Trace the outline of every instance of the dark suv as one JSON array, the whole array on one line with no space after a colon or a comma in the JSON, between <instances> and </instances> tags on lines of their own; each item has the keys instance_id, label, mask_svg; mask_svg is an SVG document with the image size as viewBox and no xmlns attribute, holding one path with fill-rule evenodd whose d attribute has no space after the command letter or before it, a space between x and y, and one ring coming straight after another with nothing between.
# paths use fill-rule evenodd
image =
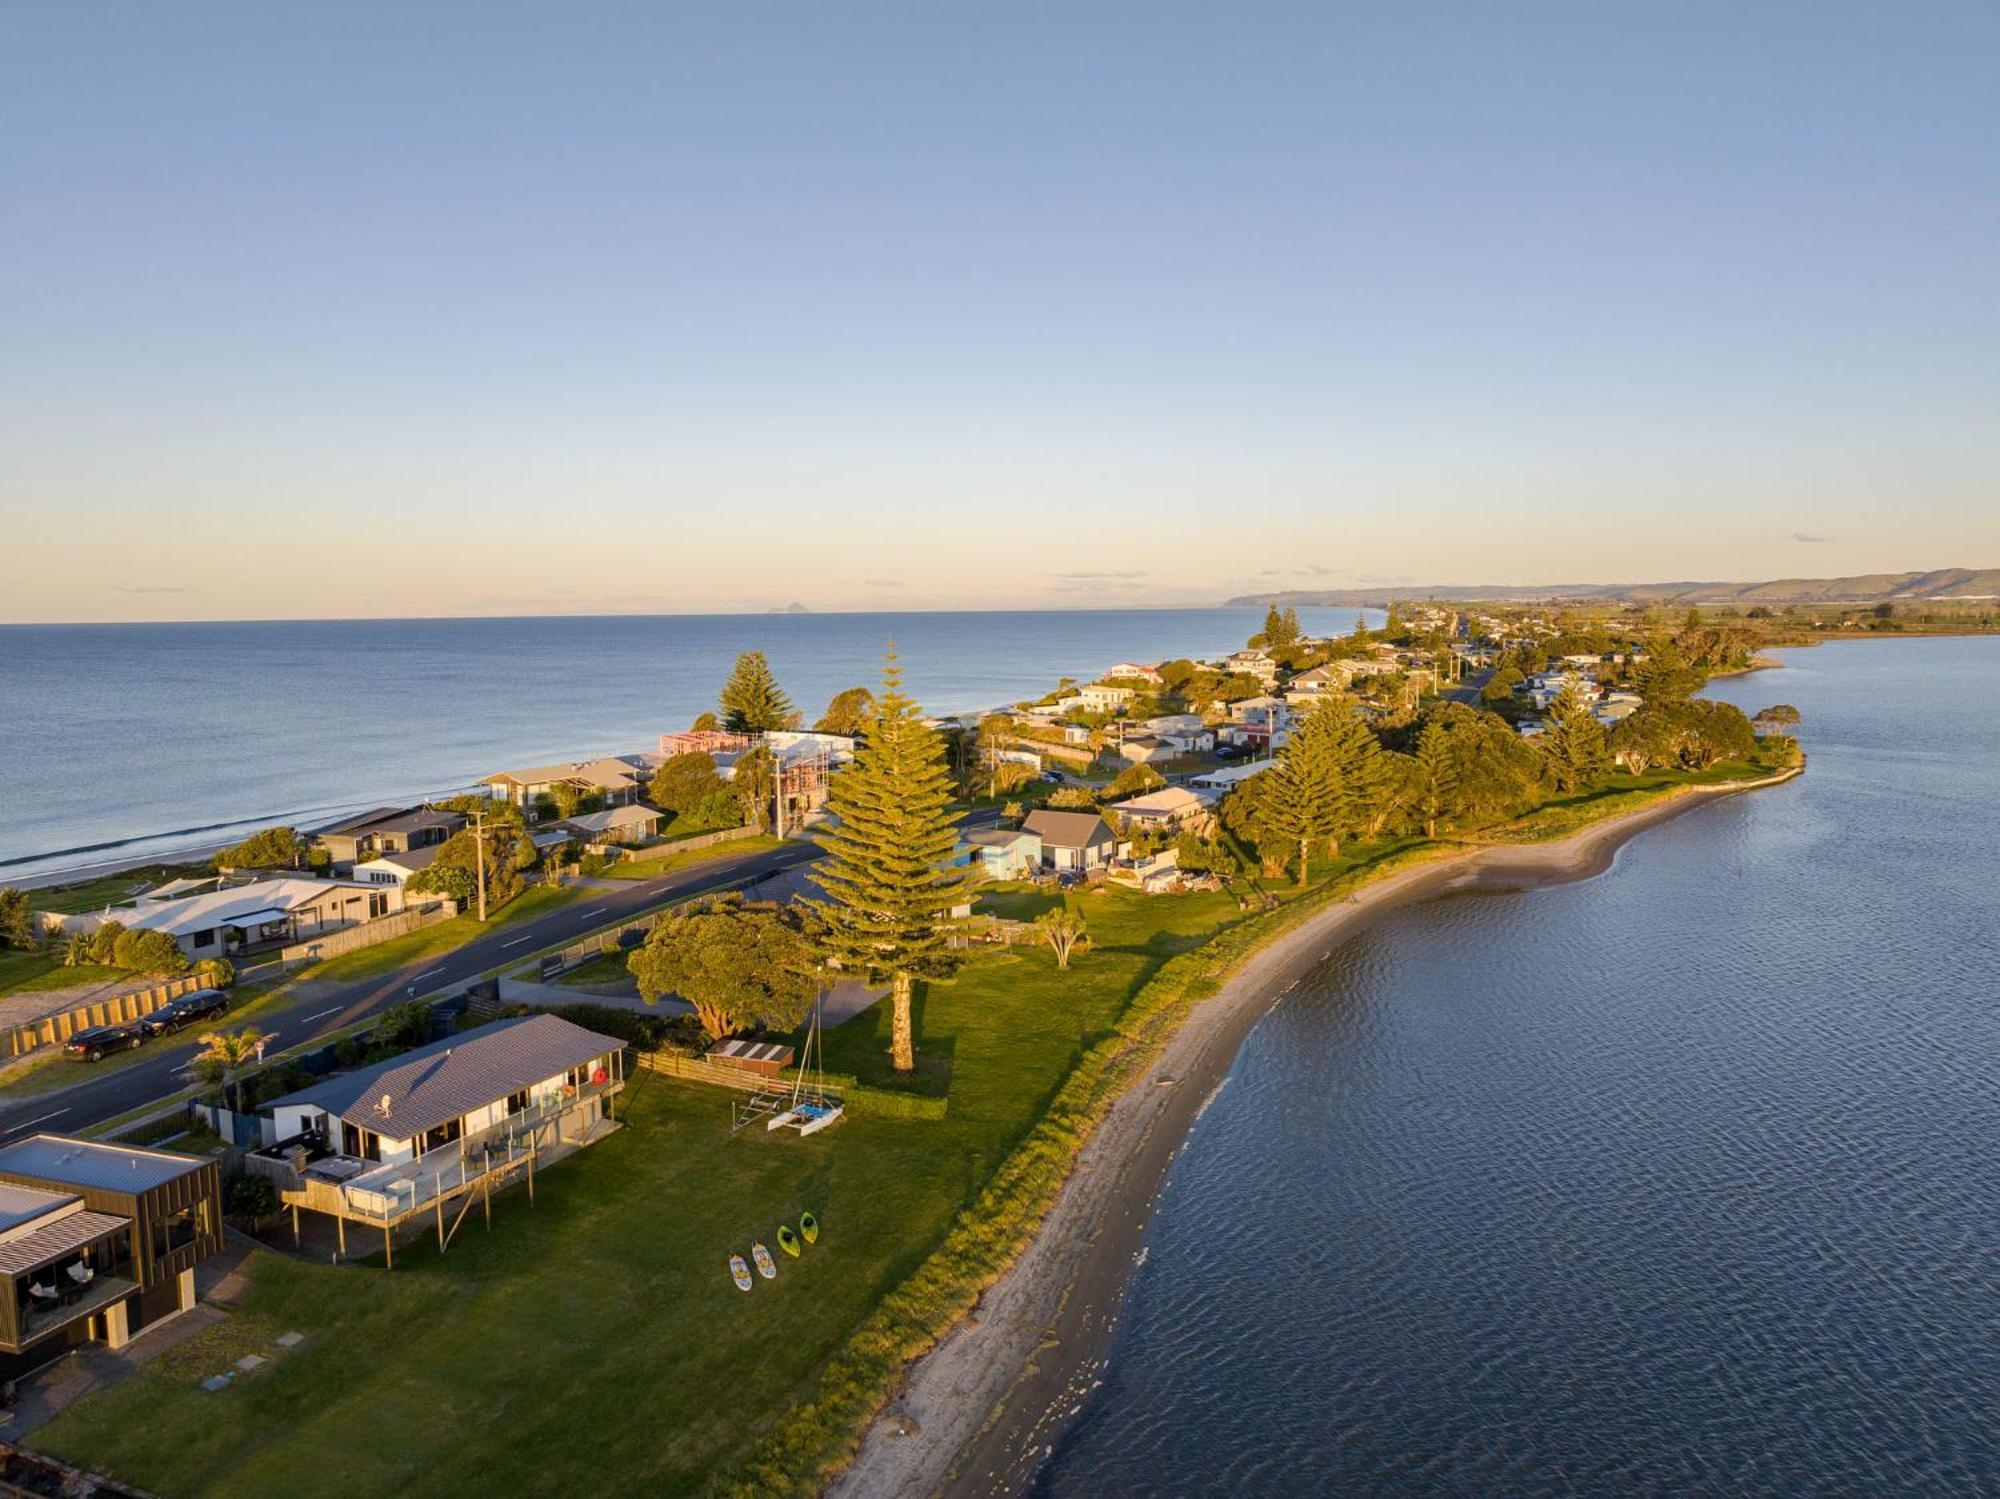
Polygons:
<instances>
[{"instance_id":1,"label":"dark suv","mask_svg":"<svg viewBox=\"0 0 2000 1499\"><path fill-rule=\"evenodd\" d=\"M175 999L141 1020L140 1027L145 1036L158 1036L176 1031L191 1023L227 1014L230 1002L227 994L215 989L203 989Z\"/></svg>"},{"instance_id":2,"label":"dark suv","mask_svg":"<svg viewBox=\"0 0 2000 1499\"><path fill-rule=\"evenodd\" d=\"M71 1058L96 1063L110 1052L133 1049L143 1044L144 1036L137 1023L91 1027L74 1033L64 1044L64 1054Z\"/></svg>"}]
</instances>

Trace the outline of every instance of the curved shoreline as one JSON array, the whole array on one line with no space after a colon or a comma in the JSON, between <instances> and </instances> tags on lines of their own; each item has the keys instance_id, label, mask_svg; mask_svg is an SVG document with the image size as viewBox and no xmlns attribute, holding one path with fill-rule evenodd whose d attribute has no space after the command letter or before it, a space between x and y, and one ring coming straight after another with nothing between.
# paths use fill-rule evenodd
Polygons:
<instances>
[{"instance_id":1,"label":"curved shoreline","mask_svg":"<svg viewBox=\"0 0 2000 1499\"><path fill-rule=\"evenodd\" d=\"M1216 993L1199 1003L1086 1140L1053 1207L1008 1270L981 1295L976 1309L908 1367L895 1397L870 1425L854 1458L826 1491L842 1498L1011 1495L1023 1491L1096 1381L1134 1260L1164 1179L1196 1119L1223 1083L1247 1034L1281 994L1339 944L1394 910L1437 895L1467 891L1520 891L1592 877L1610 867L1619 848L1643 830L1719 798L1782 783L1802 774L1802 765L1769 778L1690 788L1548 843L1486 845L1458 852L1383 877L1276 937L1241 963Z\"/></svg>"}]
</instances>

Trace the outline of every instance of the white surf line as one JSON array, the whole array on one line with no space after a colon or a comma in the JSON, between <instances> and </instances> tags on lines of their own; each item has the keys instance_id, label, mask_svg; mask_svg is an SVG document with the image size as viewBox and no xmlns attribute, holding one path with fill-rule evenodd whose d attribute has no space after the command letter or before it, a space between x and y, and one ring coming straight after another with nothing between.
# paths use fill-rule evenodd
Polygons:
<instances>
[{"instance_id":1,"label":"white surf line","mask_svg":"<svg viewBox=\"0 0 2000 1499\"><path fill-rule=\"evenodd\" d=\"M35 1125L55 1118L70 1111L68 1108L64 1108L15 1125L10 1126L3 1132L11 1134L31 1127Z\"/></svg>"}]
</instances>

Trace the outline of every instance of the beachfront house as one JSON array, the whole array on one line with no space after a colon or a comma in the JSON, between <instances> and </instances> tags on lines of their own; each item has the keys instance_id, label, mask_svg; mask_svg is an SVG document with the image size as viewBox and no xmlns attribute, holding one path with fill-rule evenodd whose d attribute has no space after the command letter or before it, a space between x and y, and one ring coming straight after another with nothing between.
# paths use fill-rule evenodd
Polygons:
<instances>
[{"instance_id":1,"label":"beachfront house","mask_svg":"<svg viewBox=\"0 0 2000 1499\"><path fill-rule=\"evenodd\" d=\"M583 843L603 845L630 845L644 843L657 835L665 815L648 805L630 804L571 817L553 824L554 830L568 833Z\"/></svg>"},{"instance_id":2,"label":"beachfront house","mask_svg":"<svg viewBox=\"0 0 2000 1499\"><path fill-rule=\"evenodd\" d=\"M0 1148L0 1377L15 1379L92 1340L119 1349L135 1334L194 1306L194 1267L224 1247L218 1166L210 1160L58 1135L36 1134Z\"/></svg>"},{"instance_id":3,"label":"beachfront house","mask_svg":"<svg viewBox=\"0 0 2000 1499\"><path fill-rule=\"evenodd\" d=\"M1162 680L1159 662L1145 663L1127 661L1115 664L1103 674L1106 680L1128 679L1142 681L1157 686Z\"/></svg>"},{"instance_id":4,"label":"beachfront house","mask_svg":"<svg viewBox=\"0 0 2000 1499\"><path fill-rule=\"evenodd\" d=\"M314 833L310 842L328 855L335 873L344 873L353 866L381 855L404 853L441 844L468 824L467 815L453 810L421 806L406 808L378 808Z\"/></svg>"},{"instance_id":5,"label":"beachfront house","mask_svg":"<svg viewBox=\"0 0 2000 1499\"><path fill-rule=\"evenodd\" d=\"M1057 701L1056 707L1064 712L1114 713L1131 703L1137 694L1133 688L1109 683L1093 683L1076 688Z\"/></svg>"},{"instance_id":6,"label":"beachfront house","mask_svg":"<svg viewBox=\"0 0 2000 1499\"><path fill-rule=\"evenodd\" d=\"M1124 834L1146 831L1169 833L1192 831L1204 837L1214 830L1214 816L1206 799L1185 787L1169 786L1156 791L1107 805L1102 814Z\"/></svg>"},{"instance_id":7,"label":"beachfront house","mask_svg":"<svg viewBox=\"0 0 2000 1499\"><path fill-rule=\"evenodd\" d=\"M613 1100L624 1084L624 1043L547 1013L495 1021L269 1101L259 1108L264 1145L245 1158L246 1168L273 1179L298 1231L300 1212L311 1211L333 1218L343 1254L349 1223L382 1230L386 1249L396 1228L428 1213L437 1217L441 1245L447 1205L472 1193L486 1193L520 1176L531 1181L534 1168L594 1143L616 1128Z\"/></svg>"},{"instance_id":8,"label":"beachfront house","mask_svg":"<svg viewBox=\"0 0 2000 1499\"><path fill-rule=\"evenodd\" d=\"M1117 838L1101 815L1096 812L1037 809L1024 820L1023 829L1039 839L1041 847L1041 867L1058 872L1084 872L1103 867L1115 853Z\"/></svg>"},{"instance_id":9,"label":"beachfront house","mask_svg":"<svg viewBox=\"0 0 2000 1499\"><path fill-rule=\"evenodd\" d=\"M105 920L118 920L125 928L164 931L190 960L258 952L352 927L402 909L400 886L324 880L289 875L230 885L182 898L143 899L136 905L74 922L94 926Z\"/></svg>"},{"instance_id":10,"label":"beachfront house","mask_svg":"<svg viewBox=\"0 0 2000 1499\"><path fill-rule=\"evenodd\" d=\"M1228 673L1251 676L1269 685L1275 682L1279 669L1277 662L1269 652L1254 647L1232 653L1224 660L1223 667Z\"/></svg>"},{"instance_id":11,"label":"beachfront house","mask_svg":"<svg viewBox=\"0 0 2000 1499\"><path fill-rule=\"evenodd\" d=\"M391 887L402 893L408 880L432 864L441 850L442 844L431 844L417 849L400 852L386 852L368 858L352 866L351 877L356 883Z\"/></svg>"},{"instance_id":12,"label":"beachfront house","mask_svg":"<svg viewBox=\"0 0 2000 1499\"><path fill-rule=\"evenodd\" d=\"M953 861L954 865L975 870L984 878L999 881L1029 878L1042 862L1042 843L1038 835L1027 829L971 829L960 835Z\"/></svg>"},{"instance_id":13,"label":"beachfront house","mask_svg":"<svg viewBox=\"0 0 2000 1499\"><path fill-rule=\"evenodd\" d=\"M494 794L525 808L532 808L539 799L556 795L559 787L569 787L581 796L598 796L606 806L625 805L639 801L655 767L650 757L635 754L501 771L485 778L482 783L493 788Z\"/></svg>"}]
</instances>

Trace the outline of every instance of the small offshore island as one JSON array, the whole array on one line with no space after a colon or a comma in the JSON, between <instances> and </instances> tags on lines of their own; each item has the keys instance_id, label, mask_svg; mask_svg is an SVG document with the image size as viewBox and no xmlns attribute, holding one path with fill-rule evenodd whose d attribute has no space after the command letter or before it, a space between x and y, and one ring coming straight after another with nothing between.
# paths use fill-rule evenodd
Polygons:
<instances>
[{"instance_id":1,"label":"small offshore island","mask_svg":"<svg viewBox=\"0 0 2000 1499\"><path fill-rule=\"evenodd\" d=\"M238 981L230 1027L365 993L359 1013L437 991L451 953L493 943L502 999L607 1032L634 1049L613 1135L491 1206L493 1228L427 1252L428 1214L341 1266L293 1249L293 1225L247 1189L225 1193L234 1221L269 1245L246 1260L222 1324L49 1419L34 1442L57 1457L172 1493L321 1492L297 1454L327 1442L366 1458L373 1489L421 1475L442 1489L472 1488L497 1448L561 1469L564 1427L588 1419L596 1438L579 1479L606 1453L666 1492L807 1493L837 1478L843 1493L929 1492L1041 1429L1103 1329L1165 1163L1244 1033L1286 976L1381 911L1443 889L1574 878L1601 867L1621 839L1692 804L1795 776L1804 764L1784 704L1752 718L1695 695L1710 675L1754 668L1764 623L1711 613L1430 605L1315 639L1282 607L1226 659L1113 663L1100 678L959 721L926 720L895 683L839 693L810 735L760 657L746 654L711 714L649 756L579 763L574 782L495 776L497 796L440 803L448 834L402 882L403 895L473 905L482 880L494 923L541 921L618 880L679 879L658 901L687 901L635 949L570 940L553 969L468 915L304 966L208 963L211 982ZM742 939L880 986L823 1035L825 1076L847 1117L809 1140L729 1128L731 1091L694 1059L731 1038L807 1045L797 990L701 968L701 944ZM173 974L190 956L134 937L147 906L106 909L107 876L78 891L9 892L10 965L121 961ZM261 1062L212 1063L186 1099L248 1111L311 1080L289 1042ZM727 1254L809 1208L827 1232L807 1256L745 1302L722 1271ZM481 1402L538 1390L503 1426L398 1426L382 1401L447 1386ZM222 852L217 867L300 883L284 866L325 864L325 836L277 826ZM175 1097L105 1122L105 1132L201 1154L227 1154ZM431 1029L423 1002L344 1029L340 1065L396 1055ZM200 1382L249 1344L290 1330L308 1343L222 1398ZM794 846L812 867L751 886L748 903L710 895ZM701 1330L599 1356L641 1307L649 1324ZM903 958L882 958L866 924L893 908ZM314 1396L365 1363L374 1378L335 1401ZM160 1445L151 1434L182 1424L206 1433L196 1448ZM639 999L688 997L696 1013L664 1020ZM627 847L609 835L630 807L650 831ZM725 1385L736 1420L718 1427L700 1414ZM68 1080L31 1055L35 1088ZM498 1336L525 1315L548 1337ZM1061 1327L1061 1358L1036 1352ZM200 869L152 871L200 885Z\"/></svg>"}]
</instances>

